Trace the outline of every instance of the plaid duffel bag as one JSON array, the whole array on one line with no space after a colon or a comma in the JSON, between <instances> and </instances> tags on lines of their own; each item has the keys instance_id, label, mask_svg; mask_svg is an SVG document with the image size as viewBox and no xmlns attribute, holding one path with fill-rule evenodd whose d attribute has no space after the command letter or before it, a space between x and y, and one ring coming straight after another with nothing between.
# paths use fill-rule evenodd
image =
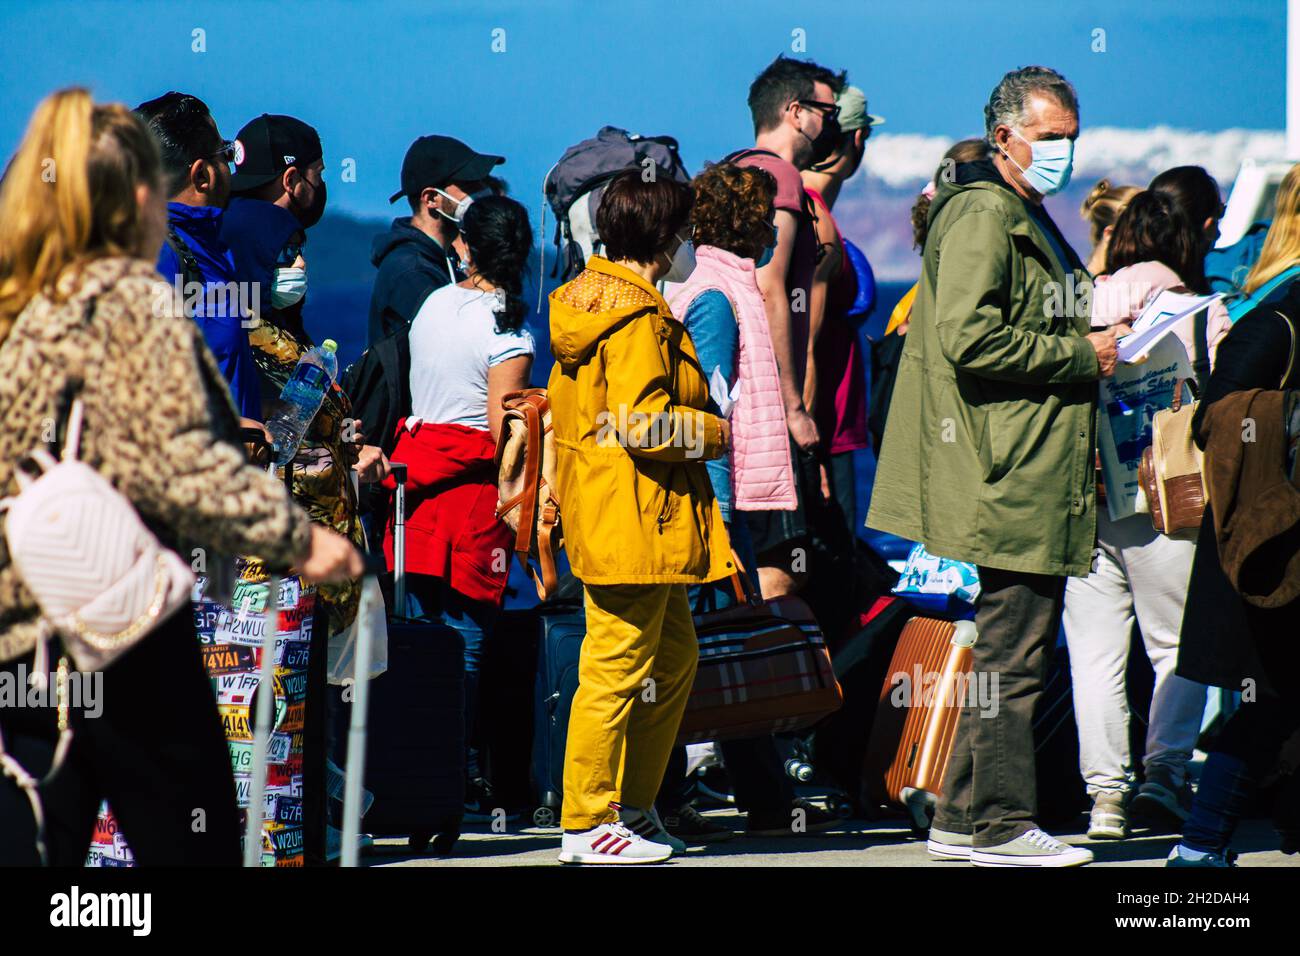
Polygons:
<instances>
[{"instance_id":1,"label":"plaid duffel bag","mask_svg":"<svg viewBox=\"0 0 1300 956\"><path fill-rule=\"evenodd\" d=\"M694 620L699 646L699 665L679 730L678 743L740 739L807 728L842 706L842 695L820 627L806 604L798 597L786 596L763 601L755 592L742 568L731 579L739 602L734 606L697 615Z\"/></svg>"}]
</instances>

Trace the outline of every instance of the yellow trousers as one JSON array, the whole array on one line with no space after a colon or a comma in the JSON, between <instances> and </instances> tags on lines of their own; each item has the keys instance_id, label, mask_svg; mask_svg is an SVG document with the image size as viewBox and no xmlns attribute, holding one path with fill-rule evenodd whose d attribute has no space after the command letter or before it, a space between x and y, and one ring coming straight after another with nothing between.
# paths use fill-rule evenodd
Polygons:
<instances>
[{"instance_id":1,"label":"yellow trousers","mask_svg":"<svg viewBox=\"0 0 1300 956\"><path fill-rule=\"evenodd\" d=\"M649 809L656 798L694 679L698 657L698 647L685 585L591 585L584 588L587 629L579 659L579 686L572 703L565 754L562 826L567 830L582 831L619 818L611 803Z\"/></svg>"}]
</instances>

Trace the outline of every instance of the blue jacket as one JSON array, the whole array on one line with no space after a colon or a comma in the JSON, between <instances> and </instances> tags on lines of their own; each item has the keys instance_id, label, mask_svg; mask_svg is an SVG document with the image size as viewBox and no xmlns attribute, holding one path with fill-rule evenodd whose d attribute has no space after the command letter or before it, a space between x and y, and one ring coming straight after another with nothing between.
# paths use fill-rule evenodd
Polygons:
<instances>
[{"instance_id":1,"label":"blue jacket","mask_svg":"<svg viewBox=\"0 0 1300 956\"><path fill-rule=\"evenodd\" d=\"M373 237L371 260L378 270L373 287L368 320L368 345L372 346L382 338L403 325L409 326L426 297L437 289L463 278L459 273L452 258L454 253L446 253L437 242L411 225L409 217L394 219L389 232Z\"/></svg>"},{"instance_id":2,"label":"blue jacket","mask_svg":"<svg viewBox=\"0 0 1300 956\"><path fill-rule=\"evenodd\" d=\"M236 277L233 256L221 237L223 210L215 207L196 207L170 201L168 205L170 227L193 255L205 287L203 298L194 300L192 313L228 384L240 415L260 421L262 414L260 381L243 321L247 301L237 292ZM185 271L180 257L170 242L164 243L157 264L158 271L168 282L186 284Z\"/></svg>"}]
</instances>

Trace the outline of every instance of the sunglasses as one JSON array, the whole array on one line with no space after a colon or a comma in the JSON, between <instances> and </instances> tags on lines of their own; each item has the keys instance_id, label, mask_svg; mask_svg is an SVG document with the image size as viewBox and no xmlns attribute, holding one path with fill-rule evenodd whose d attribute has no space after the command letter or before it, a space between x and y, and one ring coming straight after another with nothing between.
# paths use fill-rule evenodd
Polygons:
<instances>
[{"instance_id":1,"label":"sunglasses","mask_svg":"<svg viewBox=\"0 0 1300 956\"><path fill-rule=\"evenodd\" d=\"M838 105L814 100L801 100L796 101L799 105L820 111L825 119L837 119L840 111Z\"/></svg>"},{"instance_id":2,"label":"sunglasses","mask_svg":"<svg viewBox=\"0 0 1300 956\"><path fill-rule=\"evenodd\" d=\"M285 267L292 266L301 254L306 242L305 237L300 240L292 240L283 247L278 256L276 262L276 267Z\"/></svg>"},{"instance_id":3,"label":"sunglasses","mask_svg":"<svg viewBox=\"0 0 1300 956\"><path fill-rule=\"evenodd\" d=\"M223 141L221 147L209 157L210 159L222 161L228 164L234 163L236 154L236 147L234 141Z\"/></svg>"}]
</instances>

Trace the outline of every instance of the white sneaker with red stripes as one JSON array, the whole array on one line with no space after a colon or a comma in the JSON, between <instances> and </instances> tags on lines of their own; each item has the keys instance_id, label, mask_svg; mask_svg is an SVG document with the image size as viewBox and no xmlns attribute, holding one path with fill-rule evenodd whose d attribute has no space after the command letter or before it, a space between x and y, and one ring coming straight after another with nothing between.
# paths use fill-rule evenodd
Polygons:
<instances>
[{"instance_id":1,"label":"white sneaker with red stripes","mask_svg":"<svg viewBox=\"0 0 1300 956\"><path fill-rule=\"evenodd\" d=\"M558 858L561 863L600 864L633 864L662 862L670 858L673 851L669 846L644 839L633 832L620 822L604 823L590 830L575 832L563 832L561 851Z\"/></svg>"}]
</instances>

